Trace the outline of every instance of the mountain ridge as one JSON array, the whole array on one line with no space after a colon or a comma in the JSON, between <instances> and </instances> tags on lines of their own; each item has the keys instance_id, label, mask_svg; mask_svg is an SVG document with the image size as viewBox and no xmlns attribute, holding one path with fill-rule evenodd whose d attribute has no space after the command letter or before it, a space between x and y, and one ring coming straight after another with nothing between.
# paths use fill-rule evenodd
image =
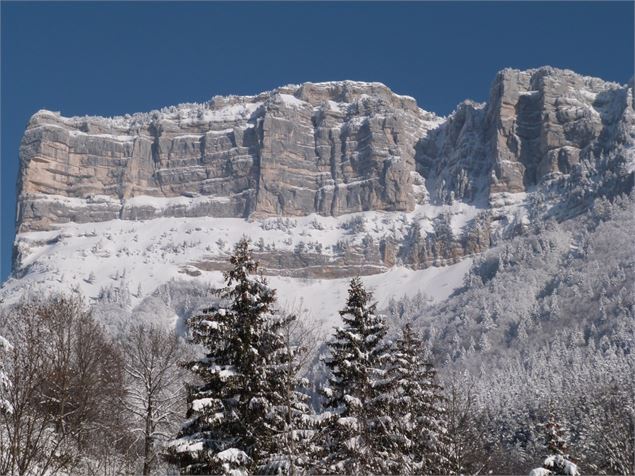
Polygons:
<instances>
[{"instance_id":1,"label":"mountain ridge","mask_svg":"<svg viewBox=\"0 0 635 476\"><path fill-rule=\"evenodd\" d=\"M632 88L549 67L523 71L506 68L497 74L485 107L464 100L452 114L443 119L418 107L414 98L397 95L383 84L346 81L288 85L253 96L215 97L206 104L187 103L153 112L107 118L92 116L66 118L42 109L31 118L21 148L21 175L17 222L19 230L44 229L55 222L123 218L151 218L153 211L124 203L137 196L172 197L194 195L210 197L209 203L182 212L195 216L306 215L312 212L335 215L377 209L409 211L424 199L415 190L423 182L424 193L440 201L450 200L449 194L471 201L480 193L521 192L550 173L566 173L576 164L587 137L603 133L605 118L588 117L603 111L585 96L569 91L576 85L588 97L599 93L624 97L608 98L608 108L621 109L625 120L632 126L632 108L628 109ZM109 196L82 204L88 216L60 203L50 218L45 203L38 203L38 193L87 200L86 196ZM538 113L555 115L554 127L569 126L580 129L572 142L567 132L536 131ZM476 128L471 144L464 141L465 129ZM473 165L475 157L483 162L477 170ZM556 98L551 111L546 101ZM530 157L541 155L537 164ZM618 123L620 117L606 119ZM605 115L621 113L609 110ZM565 104L557 104L565 96Z\"/></svg>"},{"instance_id":2,"label":"mountain ridge","mask_svg":"<svg viewBox=\"0 0 635 476\"><path fill-rule=\"evenodd\" d=\"M381 287L385 275L415 293L424 287L412 285L418 273L449 273L448 290L460 286L471 258L549 218L564 220L587 209L595 197L627 193L633 188L635 122L632 87L545 66L530 70L503 69L495 77L487 104L465 100L443 119L418 107L414 98L395 94L384 84L349 81L288 85L252 96L215 97L205 104L187 103L148 113L102 118L92 116L67 118L41 110L30 121L20 148L21 166L13 276L3 287L3 294L40 285L73 287L95 300L112 288L120 289L134 306L171 278L217 282L232 244L245 232L251 236L266 274L293 283L292 299L308 299L320 280L340 280L356 274L371 276ZM88 277L96 272L98 287ZM434 291L441 300L449 293ZM144 269L154 277L143 280Z\"/></svg>"}]
</instances>

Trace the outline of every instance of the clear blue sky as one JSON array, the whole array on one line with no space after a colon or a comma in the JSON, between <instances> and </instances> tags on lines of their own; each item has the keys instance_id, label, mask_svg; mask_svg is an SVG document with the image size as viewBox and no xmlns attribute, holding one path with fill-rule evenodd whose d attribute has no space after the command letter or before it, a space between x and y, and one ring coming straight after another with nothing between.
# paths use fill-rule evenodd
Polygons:
<instances>
[{"instance_id":1,"label":"clear blue sky","mask_svg":"<svg viewBox=\"0 0 635 476\"><path fill-rule=\"evenodd\" d=\"M465 97L484 101L496 72L504 67L529 68L548 64L624 83L633 75L633 2L424 3L169 3L131 2L21 3L2 2L1 139L1 280L9 276L14 227L19 140L30 116L40 108L60 111L65 115L110 115L146 111L181 102L204 101L217 94L251 94L289 83L344 79L381 81L398 93L414 96L422 108L446 115Z\"/></svg>"}]
</instances>

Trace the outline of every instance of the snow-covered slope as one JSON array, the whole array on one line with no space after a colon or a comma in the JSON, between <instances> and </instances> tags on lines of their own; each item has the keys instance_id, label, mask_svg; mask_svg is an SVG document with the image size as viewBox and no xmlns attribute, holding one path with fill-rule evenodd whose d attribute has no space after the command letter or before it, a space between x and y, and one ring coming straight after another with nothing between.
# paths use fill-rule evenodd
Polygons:
<instances>
[{"instance_id":1,"label":"snow-covered slope","mask_svg":"<svg viewBox=\"0 0 635 476\"><path fill-rule=\"evenodd\" d=\"M141 221L119 220L91 223L71 223L57 226L55 230L26 232L18 235L17 244L23 266L21 274L6 281L0 293L8 301L17 299L22 295L42 289L79 292L96 304L107 295L110 300L114 294L120 303L131 309L140 304L160 286L171 280L198 281L217 287L222 285L222 273L234 245L243 235L252 239L257 256L265 257L264 271L273 286L277 287L282 307L306 310L316 319L333 322L345 298L349 279L356 269L319 279L308 277L319 275L309 266L292 269L268 268L266 258L275 250L279 257L292 256L302 259L303 254L320 255L325 262L337 262L340 246L361 247L365 239L378 240L386 234L402 240L415 221L424 232L432 232L433 220L441 214L448 214L453 232L459 235L467 222L473 219L479 209L465 204L450 206L419 206L411 213L363 212L340 217L326 217L315 214L297 218L272 218L248 221L238 218L217 218L213 217L181 218L167 217ZM444 299L463 282L463 278L472 260L467 257L454 264L415 270L398 263L389 268L383 265L358 267L357 271L365 271L368 275L365 281L373 290L381 305L385 305L390 297L424 293L432 300Z\"/></svg>"}]
</instances>

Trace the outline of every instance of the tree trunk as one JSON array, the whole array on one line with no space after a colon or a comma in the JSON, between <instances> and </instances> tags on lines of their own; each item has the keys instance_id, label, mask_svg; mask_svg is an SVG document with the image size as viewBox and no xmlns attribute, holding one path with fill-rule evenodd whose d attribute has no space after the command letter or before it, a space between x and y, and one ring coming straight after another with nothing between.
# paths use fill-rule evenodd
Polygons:
<instances>
[{"instance_id":1,"label":"tree trunk","mask_svg":"<svg viewBox=\"0 0 635 476\"><path fill-rule=\"evenodd\" d=\"M144 445L144 454L143 475L145 476L150 475L151 471L152 455L152 435L153 431L152 418L152 402L151 399L148 403L146 417L146 422Z\"/></svg>"}]
</instances>

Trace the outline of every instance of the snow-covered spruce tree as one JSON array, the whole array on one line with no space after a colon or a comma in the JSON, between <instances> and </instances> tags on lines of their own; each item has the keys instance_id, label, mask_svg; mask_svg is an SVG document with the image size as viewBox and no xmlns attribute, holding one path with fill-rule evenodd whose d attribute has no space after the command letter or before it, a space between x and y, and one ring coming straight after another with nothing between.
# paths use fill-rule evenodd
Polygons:
<instances>
[{"instance_id":1,"label":"snow-covered spruce tree","mask_svg":"<svg viewBox=\"0 0 635 476\"><path fill-rule=\"evenodd\" d=\"M556 418L555 414L552 410L549 414L548 421L543 426L548 456L559 455L568 458L568 448L566 438L566 433Z\"/></svg>"},{"instance_id":2,"label":"snow-covered spruce tree","mask_svg":"<svg viewBox=\"0 0 635 476\"><path fill-rule=\"evenodd\" d=\"M204 347L206 354L203 358L187 363L186 367L198 375L203 384L189 388L187 419L176 439L170 445L167 457L169 461L179 465L183 474L209 474L294 473L293 447L289 438L302 413L308 411L300 394L295 391L296 383L294 367L288 363L292 357L285 343L284 328L293 317L281 317L274 308L276 300L275 293L262 277L252 278L258 270L258 264L252 257L247 239L243 239L236 246L230 261L232 267L225 275L226 287L219 293L227 306L206 309L188 321L192 341Z\"/></svg>"},{"instance_id":3,"label":"snow-covered spruce tree","mask_svg":"<svg viewBox=\"0 0 635 476\"><path fill-rule=\"evenodd\" d=\"M569 456L566 441L566 433L557 420L554 413L550 412L548 420L543 426L545 432L546 444L548 454L543 463L542 467L534 469L530 472L530 476L550 476L554 475L573 476L579 476L580 474L577 465L569 460Z\"/></svg>"},{"instance_id":4,"label":"snow-covered spruce tree","mask_svg":"<svg viewBox=\"0 0 635 476\"><path fill-rule=\"evenodd\" d=\"M401 456L399 473L434 474L445 474L448 470L448 454L449 450L445 403L442 388L437 382L436 370L426 357L423 342L412 329L409 323L402 328L402 335L397 341L391 357L390 374L395 383L395 394L391 403L394 415L398 415L396 429L394 436L400 447L399 456Z\"/></svg>"},{"instance_id":5,"label":"snow-covered spruce tree","mask_svg":"<svg viewBox=\"0 0 635 476\"><path fill-rule=\"evenodd\" d=\"M346 305L340 313L345 325L335 329L335 336L328 344L330 355L324 361L330 372L327 386L322 390L326 398L325 407L330 410L325 419L318 442L319 453L316 471L328 474L395 474L399 469L395 453L398 449L392 437L395 425L391 413L390 399L392 382L386 375L385 364L388 359L388 347L384 340L387 331L382 317L376 314L376 303L371 303L372 295L366 291L360 279L356 277L351 281Z\"/></svg>"},{"instance_id":6,"label":"snow-covered spruce tree","mask_svg":"<svg viewBox=\"0 0 635 476\"><path fill-rule=\"evenodd\" d=\"M300 391L299 387L306 389L310 386L307 378L297 378L306 362L307 354L307 347L303 344L303 340L311 337L311 331L299 321L296 315L287 313L283 319L283 324L280 329L283 341L286 358L282 359L286 369L281 402L278 409L285 417L283 428L274 435L275 443L270 454L265 457L258 468L260 474L286 474L293 475L306 473L312 467L312 446L315 429L319 422L319 417L315 415L310 406L310 396ZM298 336L297 332L305 332L303 336Z\"/></svg>"},{"instance_id":7,"label":"snow-covered spruce tree","mask_svg":"<svg viewBox=\"0 0 635 476\"><path fill-rule=\"evenodd\" d=\"M561 455L549 455L544 461L542 467L531 470L528 476L581 476L577 465Z\"/></svg>"}]
</instances>

